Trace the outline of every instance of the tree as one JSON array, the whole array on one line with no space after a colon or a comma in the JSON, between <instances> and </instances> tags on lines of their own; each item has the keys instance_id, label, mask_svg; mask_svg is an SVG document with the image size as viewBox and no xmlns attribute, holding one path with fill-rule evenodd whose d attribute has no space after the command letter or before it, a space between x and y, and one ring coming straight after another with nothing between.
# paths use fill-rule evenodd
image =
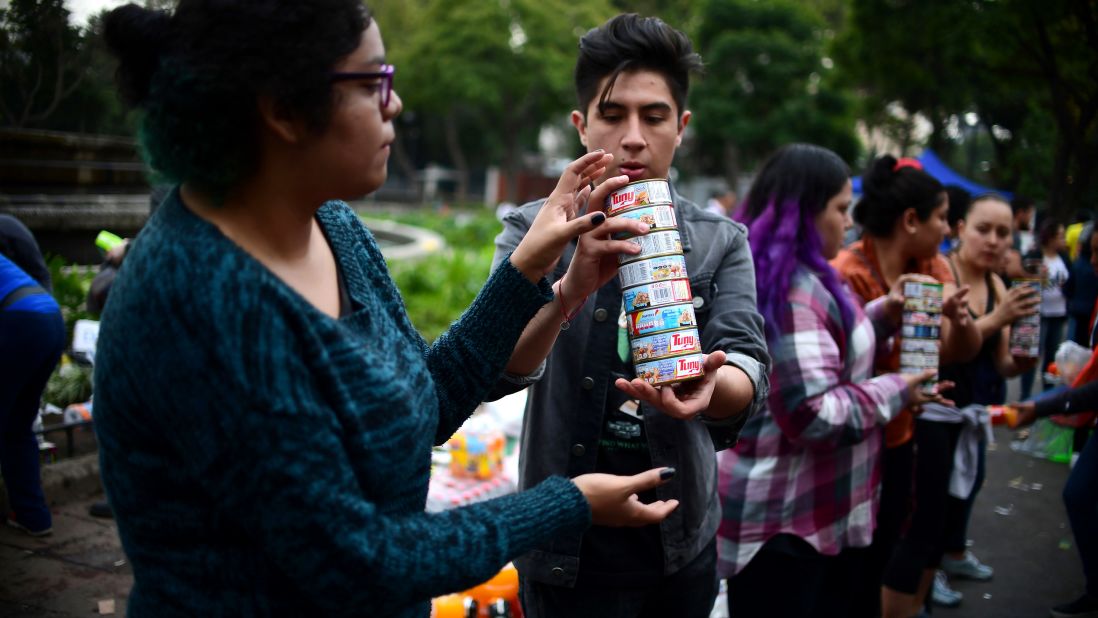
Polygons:
<instances>
[{"instance_id":1,"label":"tree","mask_svg":"<svg viewBox=\"0 0 1098 618\"><path fill-rule=\"evenodd\" d=\"M850 25L835 42L834 54L841 73L850 79L848 83L862 88L863 103L862 114L870 123L885 122L888 116L883 113L890 103L899 102L905 111L924 115L933 127L929 145L945 155L953 145L948 142L944 128L952 115L965 111L965 94L969 89L963 69L972 60L977 39L972 34L973 18L968 4L959 2L933 3L904 0L852 0L850 14ZM900 135L898 141L905 144L913 142L911 135Z\"/></svg>"},{"instance_id":2,"label":"tree","mask_svg":"<svg viewBox=\"0 0 1098 618\"><path fill-rule=\"evenodd\" d=\"M692 98L696 117L693 121L705 169L721 172L734 181L742 169L752 168L775 149L789 142L806 141L830 148L849 161L858 154L851 100L834 85L824 48L831 31L814 7L787 0L760 2L753 0L710 0L703 5L697 40L707 70Z\"/></svg>"},{"instance_id":3,"label":"tree","mask_svg":"<svg viewBox=\"0 0 1098 618\"><path fill-rule=\"evenodd\" d=\"M1062 3L1038 2L1034 0L1014 0L1000 4L984 1L989 12L998 12L999 22L1008 42L1007 49L993 47L987 51L988 63L1000 73L1016 70L1015 66L1034 75L1039 88L1018 134L1024 140L1038 138L1044 128L1035 116L1049 115L1055 130L1051 162L1043 171L1051 211L1063 219L1078 208L1092 208L1096 197L1095 168L1098 163L1098 61L1098 4L1094 0ZM1023 158L1027 144L1023 141L1015 145L1008 157Z\"/></svg>"},{"instance_id":4,"label":"tree","mask_svg":"<svg viewBox=\"0 0 1098 618\"><path fill-rule=\"evenodd\" d=\"M1098 162L1098 52L1098 4L1092 0L1073 2L1040 2L1036 0L974 0L962 3L926 3L896 0L852 0L851 26L835 47L841 70L865 95L868 108L883 109L887 103L899 104L910 114L922 114L932 122L930 145L948 157L950 150L965 137L951 134L950 124L965 113L976 113L995 154L990 176L999 186L1046 198L1053 213L1065 217L1078 207L1090 207L1096 198L1094 169ZM918 36L912 36L911 24L919 24Z\"/></svg>"},{"instance_id":5,"label":"tree","mask_svg":"<svg viewBox=\"0 0 1098 618\"><path fill-rule=\"evenodd\" d=\"M7 9L0 9L0 112L3 124L18 128L38 125L54 114L64 100L75 93L83 80L82 70L87 58L80 31L68 24L69 11L65 9L62 0L12 0Z\"/></svg>"},{"instance_id":6,"label":"tree","mask_svg":"<svg viewBox=\"0 0 1098 618\"><path fill-rule=\"evenodd\" d=\"M511 183L521 168L523 148L534 143L541 126L556 114L564 114L570 108L571 71L574 64L578 37L589 28L599 25L614 12L606 2L575 3L568 0L427 0L415 30L401 43L412 66L401 78L405 109L441 119L450 161L463 178L458 190L460 200L464 198L471 153L499 150ZM477 144L474 150L463 137L472 127ZM508 193L514 193L514 184L509 184Z\"/></svg>"}]
</instances>

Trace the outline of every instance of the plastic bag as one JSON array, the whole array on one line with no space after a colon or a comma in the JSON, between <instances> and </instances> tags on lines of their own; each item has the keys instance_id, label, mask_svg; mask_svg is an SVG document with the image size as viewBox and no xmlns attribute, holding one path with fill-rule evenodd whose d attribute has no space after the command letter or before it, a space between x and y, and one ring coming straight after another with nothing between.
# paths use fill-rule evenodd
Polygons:
<instances>
[{"instance_id":1,"label":"plastic bag","mask_svg":"<svg viewBox=\"0 0 1098 618\"><path fill-rule=\"evenodd\" d=\"M1092 354L1090 350L1073 341L1065 341L1058 347L1055 357L1055 361L1063 384L1072 385L1079 373L1090 359Z\"/></svg>"}]
</instances>

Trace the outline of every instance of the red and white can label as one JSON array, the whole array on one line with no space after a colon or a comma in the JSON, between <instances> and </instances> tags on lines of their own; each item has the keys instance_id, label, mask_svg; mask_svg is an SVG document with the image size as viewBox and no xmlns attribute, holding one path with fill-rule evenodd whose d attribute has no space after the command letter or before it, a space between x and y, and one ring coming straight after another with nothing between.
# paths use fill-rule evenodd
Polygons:
<instances>
[{"instance_id":1,"label":"red and white can label","mask_svg":"<svg viewBox=\"0 0 1098 618\"><path fill-rule=\"evenodd\" d=\"M687 278L685 259L682 255L669 255L647 259L643 259L623 265L619 268L619 275L623 289L666 280Z\"/></svg>"},{"instance_id":2,"label":"red and white can label","mask_svg":"<svg viewBox=\"0 0 1098 618\"><path fill-rule=\"evenodd\" d=\"M606 200L606 215L612 216L631 208L656 204L671 204L671 197L669 185L666 180L644 180L630 183L611 193Z\"/></svg>"},{"instance_id":3,"label":"red and white can label","mask_svg":"<svg viewBox=\"0 0 1098 618\"><path fill-rule=\"evenodd\" d=\"M633 237L627 240L633 244L639 246L641 251L638 255L622 253L619 257L619 263L626 263L661 255L671 255L682 254L682 245L678 230L657 231L646 235Z\"/></svg>"},{"instance_id":4,"label":"red and white can label","mask_svg":"<svg viewBox=\"0 0 1098 618\"><path fill-rule=\"evenodd\" d=\"M631 342L633 360L636 363L689 353L701 352L700 335L695 327L681 330L634 338Z\"/></svg>"},{"instance_id":5,"label":"red and white can label","mask_svg":"<svg viewBox=\"0 0 1098 618\"><path fill-rule=\"evenodd\" d=\"M626 313L631 313L639 310L692 301L693 297L688 279L676 279L678 280L664 281L643 285L624 290L623 295L623 301Z\"/></svg>"},{"instance_id":6,"label":"red and white can label","mask_svg":"<svg viewBox=\"0 0 1098 618\"><path fill-rule=\"evenodd\" d=\"M629 314L627 319L630 336L636 337L698 325L697 324L694 308L692 304L680 304L640 311Z\"/></svg>"},{"instance_id":7,"label":"red and white can label","mask_svg":"<svg viewBox=\"0 0 1098 618\"><path fill-rule=\"evenodd\" d=\"M703 364L704 356L700 353L667 358L635 364L636 376L653 385L668 384L702 377L704 375Z\"/></svg>"}]
</instances>

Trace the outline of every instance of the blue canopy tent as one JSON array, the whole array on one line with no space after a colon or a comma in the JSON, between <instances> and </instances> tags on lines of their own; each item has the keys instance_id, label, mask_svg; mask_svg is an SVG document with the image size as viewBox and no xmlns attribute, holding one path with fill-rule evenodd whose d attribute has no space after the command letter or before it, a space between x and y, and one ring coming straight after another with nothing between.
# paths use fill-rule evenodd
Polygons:
<instances>
[{"instance_id":1,"label":"blue canopy tent","mask_svg":"<svg viewBox=\"0 0 1098 618\"><path fill-rule=\"evenodd\" d=\"M1005 191L986 187L964 177L949 167L932 150L927 149L917 158L922 164L925 171L945 185L954 185L959 186L975 196L988 193L995 193L1009 200L1013 197L1012 193ZM856 176L852 179L854 194L861 194L861 176Z\"/></svg>"}]
</instances>

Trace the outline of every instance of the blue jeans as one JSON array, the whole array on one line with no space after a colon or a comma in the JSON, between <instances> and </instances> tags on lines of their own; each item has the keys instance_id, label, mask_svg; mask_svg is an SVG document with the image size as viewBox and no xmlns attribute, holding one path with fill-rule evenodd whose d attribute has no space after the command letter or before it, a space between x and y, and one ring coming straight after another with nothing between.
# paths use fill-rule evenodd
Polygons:
<instances>
[{"instance_id":1,"label":"blue jeans","mask_svg":"<svg viewBox=\"0 0 1098 618\"><path fill-rule=\"evenodd\" d=\"M51 516L41 488L38 443L32 431L32 425L37 415L41 395L65 345L65 326L59 313L37 313L22 311L0 311L0 467L6 487L10 506L20 524L32 530L42 530L52 526Z\"/></svg>"},{"instance_id":2,"label":"blue jeans","mask_svg":"<svg viewBox=\"0 0 1098 618\"><path fill-rule=\"evenodd\" d=\"M1062 495L1075 540L1083 565L1087 593L1093 597L1098 598L1098 432L1094 432L1089 438L1069 476Z\"/></svg>"},{"instance_id":3,"label":"blue jeans","mask_svg":"<svg viewBox=\"0 0 1098 618\"><path fill-rule=\"evenodd\" d=\"M676 573L666 576L655 586L628 588L602 586L596 587L577 586L572 588L539 583L520 577L520 594L524 616L528 618L660 618L672 616L676 618L707 618L711 613L719 587L716 571L716 546L715 539L697 557Z\"/></svg>"}]
</instances>

